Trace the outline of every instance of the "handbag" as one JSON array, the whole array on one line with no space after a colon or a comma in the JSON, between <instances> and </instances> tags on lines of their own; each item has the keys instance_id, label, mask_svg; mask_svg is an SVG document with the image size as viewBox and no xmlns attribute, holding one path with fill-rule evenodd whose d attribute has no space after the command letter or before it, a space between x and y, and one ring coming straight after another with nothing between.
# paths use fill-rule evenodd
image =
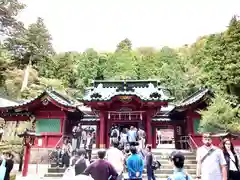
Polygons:
<instances>
[{"instance_id":1,"label":"handbag","mask_svg":"<svg viewBox=\"0 0 240 180\"><path fill-rule=\"evenodd\" d=\"M4 180L6 172L6 160L2 160L2 162L0 168L0 180Z\"/></svg>"},{"instance_id":2,"label":"handbag","mask_svg":"<svg viewBox=\"0 0 240 180\"><path fill-rule=\"evenodd\" d=\"M157 158L152 154L153 158L152 165L152 169L155 170L159 169L161 167L161 163L155 159Z\"/></svg>"},{"instance_id":3,"label":"handbag","mask_svg":"<svg viewBox=\"0 0 240 180\"><path fill-rule=\"evenodd\" d=\"M75 170L75 165L82 159L78 159L73 166L68 167L65 171L63 175L63 179L64 179L67 178L65 179L75 177L75 173L76 175Z\"/></svg>"}]
</instances>

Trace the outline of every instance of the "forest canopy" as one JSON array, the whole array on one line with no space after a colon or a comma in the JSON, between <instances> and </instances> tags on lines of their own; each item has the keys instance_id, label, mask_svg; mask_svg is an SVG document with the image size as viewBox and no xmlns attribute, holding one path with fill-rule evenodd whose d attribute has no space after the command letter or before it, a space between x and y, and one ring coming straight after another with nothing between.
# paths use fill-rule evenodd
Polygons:
<instances>
[{"instance_id":1,"label":"forest canopy","mask_svg":"<svg viewBox=\"0 0 240 180\"><path fill-rule=\"evenodd\" d=\"M7 97L13 99L27 99L35 96L47 87L50 86L73 97L81 97L85 87L89 86L91 80L144 79L157 79L165 86L171 90L176 101L180 101L200 88L206 87L211 89L214 92L215 96L210 103L208 109L201 112L202 116L202 132L211 129L222 128L225 130L240 131L240 117L239 113L240 89L240 22L235 15L232 17L226 30L220 33L208 34L198 38L195 43L182 46L178 48L173 48L165 46L158 49L151 47L140 47L133 50L131 40L127 38L116 44L116 48L115 52L98 52L91 48L86 49L84 52L70 52L56 53L52 44L52 38L42 18L38 18L35 23L30 24L27 28L24 24L16 19L17 14L26 6L17 0L6 0L6 3L0 5L0 35L4 39L0 44L0 96ZM24 81L24 76L28 81Z\"/></svg>"}]
</instances>

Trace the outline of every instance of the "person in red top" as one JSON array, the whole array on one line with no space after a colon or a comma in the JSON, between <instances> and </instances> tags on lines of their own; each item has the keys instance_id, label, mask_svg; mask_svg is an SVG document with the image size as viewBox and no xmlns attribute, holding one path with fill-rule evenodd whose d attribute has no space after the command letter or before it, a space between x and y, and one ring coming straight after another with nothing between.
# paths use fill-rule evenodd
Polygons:
<instances>
[{"instance_id":1,"label":"person in red top","mask_svg":"<svg viewBox=\"0 0 240 180\"><path fill-rule=\"evenodd\" d=\"M104 150L99 150L98 153L98 157L99 159L95 161L87 167L83 174L87 175L91 175L91 177L95 180L107 180L111 179L112 180L116 180L118 175L118 174L114 168L108 161L104 160L104 159L106 155L106 151Z\"/></svg>"}]
</instances>

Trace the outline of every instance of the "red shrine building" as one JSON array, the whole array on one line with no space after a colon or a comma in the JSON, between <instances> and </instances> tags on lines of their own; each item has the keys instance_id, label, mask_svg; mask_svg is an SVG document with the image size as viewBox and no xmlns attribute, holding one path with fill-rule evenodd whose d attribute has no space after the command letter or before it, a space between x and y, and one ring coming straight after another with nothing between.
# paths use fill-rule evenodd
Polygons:
<instances>
[{"instance_id":1,"label":"red shrine building","mask_svg":"<svg viewBox=\"0 0 240 180\"><path fill-rule=\"evenodd\" d=\"M152 145L155 149L157 146L157 129L172 129L174 133L174 141L176 149L197 148L201 143L201 135L198 131L201 117L198 111L207 107L207 103L212 94L208 89L202 89L196 92L178 104L173 103L174 98L169 90L161 86L160 81L148 80L121 80L117 81L94 81L91 87L86 88L83 98L79 99L79 103L72 102L57 92L51 89L46 90L36 97L28 101L9 106L0 106L0 117L7 121L31 121L36 132L42 140L42 144L40 148L53 148L62 143L63 137L71 135L73 126L79 123L84 126L96 126L96 148L106 148L110 146L109 141L109 133L110 129L113 125L122 126L128 126L132 125L136 127L142 127L146 133L146 143ZM219 143L218 138L213 142Z\"/></svg>"}]
</instances>

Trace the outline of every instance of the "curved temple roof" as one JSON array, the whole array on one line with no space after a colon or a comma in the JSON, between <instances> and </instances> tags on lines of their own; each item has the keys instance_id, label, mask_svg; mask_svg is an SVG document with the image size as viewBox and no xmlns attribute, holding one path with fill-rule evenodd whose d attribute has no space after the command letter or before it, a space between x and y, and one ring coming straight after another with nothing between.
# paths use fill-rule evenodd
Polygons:
<instances>
[{"instance_id":1,"label":"curved temple roof","mask_svg":"<svg viewBox=\"0 0 240 180\"><path fill-rule=\"evenodd\" d=\"M17 106L19 103L13 101L7 100L9 99L0 98L0 108L10 106Z\"/></svg>"},{"instance_id":2,"label":"curved temple roof","mask_svg":"<svg viewBox=\"0 0 240 180\"><path fill-rule=\"evenodd\" d=\"M183 109L188 107L203 100L209 96L207 95L213 95L213 93L209 90L211 89L207 89L206 88L202 89L199 89L201 90L197 91L190 96L185 99L179 103L177 104L176 105L174 109Z\"/></svg>"},{"instance_id":3,"label":"curved temple roof","mask_svg":"<svg viewBox=\"0 0 240 180\"><path fill-rule=\"evenodd\" d=\"M94 81L93 83L93 87L85 92L85 94L83 98L83 101L108 101L112 99L113 97L118 96L135 96L139 97L142 101L170 101L174 99L173 97L170 97L170 92L167 88L160 87L158 81L142 81L140 80L136 81L127 80L123 81Z\"/></svg>"},{"instance_id":4,"label":"curved temple roof","mask_svg":"<svg viewBox=\"0 0 240 180\"><path fill-rule=\"evenodd\" d=\"M73 102L69 100L62 95L55 91L56 90L51 89L47 89L42 92L42 93L35 97L26 101L24 101L20 103L4 103L3 106L0 106L0 109L9 109L16 108L29 105L34 102L34 101L43 97L46 96L51 99L48 100L52 100L56 103L64 107L69 108L76 108L76 104Z\"/></svg>"}]
</instances>

